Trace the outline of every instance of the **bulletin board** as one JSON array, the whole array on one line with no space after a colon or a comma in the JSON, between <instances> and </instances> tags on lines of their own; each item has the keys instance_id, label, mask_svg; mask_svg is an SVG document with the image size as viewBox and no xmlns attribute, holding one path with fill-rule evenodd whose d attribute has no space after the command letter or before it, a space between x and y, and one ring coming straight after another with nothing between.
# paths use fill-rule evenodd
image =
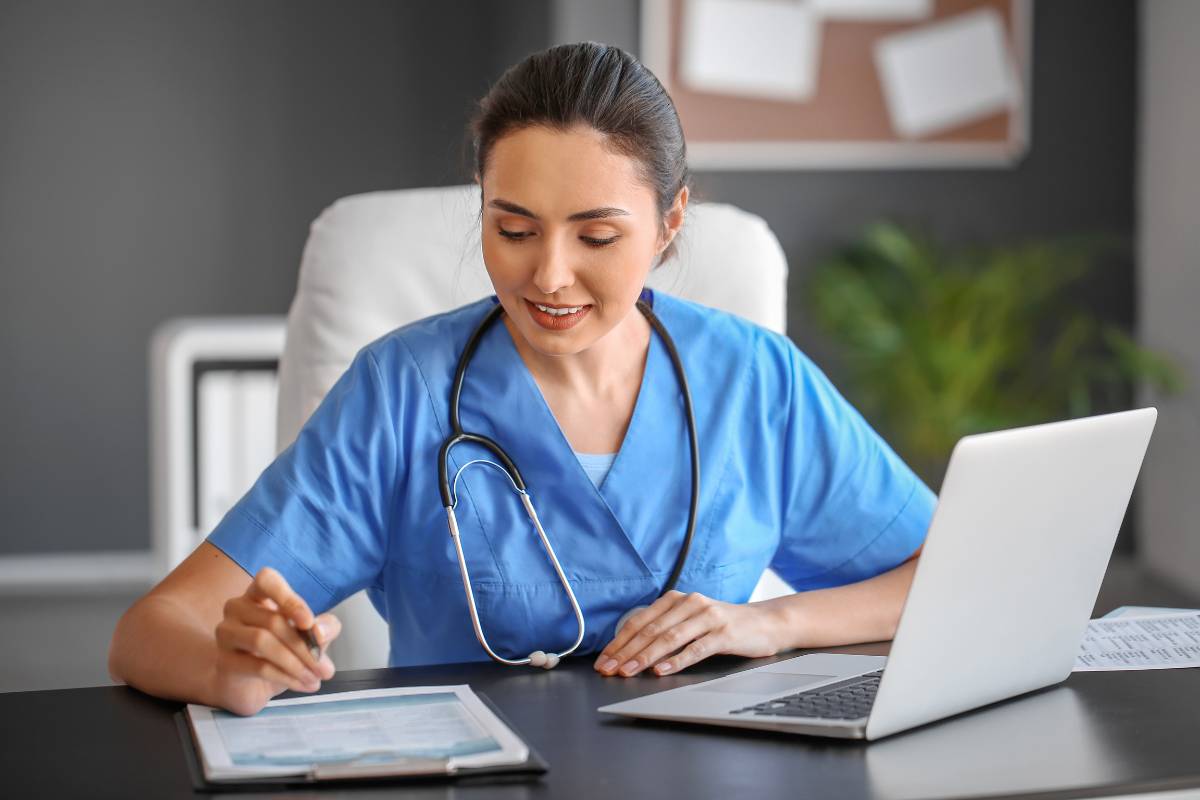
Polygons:
<instances>
[{"instance_id":1,"label":"bulletin board","mask_svg":"<svg viewBox=\"0 0 1200 800\"><path fill-rule=\"evenodd\" d=\"M642 61L658 76L674 101L684 129L691 166L700 169L791 169L1006 167L1018 162L1029 147L1032 50L1032 11L1030 0L928 0L927 10L920 19L821 18L812 91L803 99L764 98L694 88L681 74L681 49L688 13L695 13L697 0L642 0ZM1010 61L1013 96L1009 105L948 126L915 134L897 130L895 91L889 95L879 58L881 44L921 33L951 28L961 19L990 17ZM813 0L775 0L784 3L802 3Z\"/></svg>"}]
</instances>

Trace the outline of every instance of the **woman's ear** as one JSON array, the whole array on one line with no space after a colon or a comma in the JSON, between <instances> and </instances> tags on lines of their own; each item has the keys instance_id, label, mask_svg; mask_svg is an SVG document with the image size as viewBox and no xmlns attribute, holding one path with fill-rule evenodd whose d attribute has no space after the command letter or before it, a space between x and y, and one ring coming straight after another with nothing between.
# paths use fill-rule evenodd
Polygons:
<instances>
[{"instance_id":1,"label":"woman's ear","mask_svg":"<svg viewBox=\"0 0 1200 800\"><path fill-rule=\"evenodd\" d=\"M689 198L689 188L685 186L679 190L671 207L664 216L664 225L663 238L659 250L660 254L665 251L683 226L686 216L686 210Z\"/></svg>"}]
</instances>

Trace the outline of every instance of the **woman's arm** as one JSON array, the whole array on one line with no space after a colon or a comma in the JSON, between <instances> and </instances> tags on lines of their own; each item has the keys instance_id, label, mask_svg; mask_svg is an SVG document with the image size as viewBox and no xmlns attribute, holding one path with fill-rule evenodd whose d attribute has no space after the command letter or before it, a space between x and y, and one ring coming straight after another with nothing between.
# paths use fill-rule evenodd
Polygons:
<instances>
[{"instance_id":1,"label":"woman's arm","mask_svg":"<svg viewBox=\"0 0 1200 800\"><path fill-rule=\"evenodd\" d=\"M156 696L212 704L212 686L216 663L215 628L222 618L224 602L229 598L244 593L252 578L216 547L204 542L159 584L132 605L118 621L110 644L108 667L112 677Z\"/></svg>"},{"instance_id":2,"label":"woman's arm","mask_svg":"<svg viewBox=\"0 0 1200 800\"><path fill-rule=\"evenodd\" d=\"M804 648L816 648L859 643L891 640L895 633L901 611L912 581L920 551L919 548L907 561L889 571L856 583L830 588L808 591L764 601L759 605L776 617L776 651Z\"/></svg>"},{"instance_id":3,"label":"woman's arm","mask_svg":"<svg viewBox=\"0 0 1200 800\"><path fill-rule=\"evenodd\" d=\"M856 583L826 589L814 590L749 604L726 603L695 593L669 592L647 608L632 616L598 657L593 667L605 675L633 676L650 667L659 675L672 674L712 655L723 654L761 657L792 649L825 647L892 639L911 584L920 547L907 561L887 572Z\"/></svg>"},{"instance_id":4,"label":"woman's arm","mask_svg":"<svg viewBox=\"0 0 1200 800\"><path fill-rule=\"evenodd\" d=\"M108 664L112 677L155 696L229 708L238 713L254 713L272 697L287 688L312 691L320 684L309 679L311 673L328 679L333 673L333 664L323 654L319 663L314 663L297 631L316 625L318 640L323 648L341 629L333 615L314 617L304 602L275 570L265 569L253 578L219 549L205 541L158 585L131 606L119 620L110 645Z\"/></svg>"}]
</instances>

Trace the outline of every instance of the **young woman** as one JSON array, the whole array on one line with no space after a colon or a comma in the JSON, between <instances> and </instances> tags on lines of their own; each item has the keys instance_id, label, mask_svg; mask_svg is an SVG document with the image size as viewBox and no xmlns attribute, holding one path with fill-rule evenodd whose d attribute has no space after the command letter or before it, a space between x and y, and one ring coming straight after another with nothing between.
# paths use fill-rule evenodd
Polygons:
<instances>
[{"instance_id":1,"label":"young woman","mask_svg":"<svg viewBox=\"0 0 1200 800\"><path fill-rule=\"evenodd\" d=\"M496 296L401 328L364 347L302 430L196 551L125 614L114 633L109 664L114 677L150 693L253 713L282 690L313 691L335 671L328 655L312 656L300 632L310 632L323 647L339 635L340 622L325 610L364 587L389 623L392 665L487 659L473 625L473 610L495 656L552 666L582 635L572 599L586 622L577 653L595 654L595 669L606 676L674 673L714 653L767 656L786 649L888 639L893 634L935 498L789 340L722 312L642 289L649 271L667 256L684 221L689 195L684 138L671 100L651 73L620 49L589 43L551 48L512 67L481 102L473 125L484 259ZM498 456L476 440L454 446L439 481L440 448L451 430L453 401L463 428L498 442L519 470L561 565L563 584ZM763 570L770 565L799 593L760 603L746 602ZM460 393L452 393L458 362L476 336ZM692 521L694 432L700 476ZM467 600L456 542L471 573Z\"/></svg>"}]
</instances>

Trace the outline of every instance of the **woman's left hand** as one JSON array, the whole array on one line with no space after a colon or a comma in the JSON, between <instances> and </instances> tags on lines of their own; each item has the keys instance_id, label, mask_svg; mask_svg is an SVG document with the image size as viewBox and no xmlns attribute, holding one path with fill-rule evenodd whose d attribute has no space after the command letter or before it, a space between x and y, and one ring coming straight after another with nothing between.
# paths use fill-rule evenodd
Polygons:
<instances>
[{"instance_id":1,"label":"woman's left hand","mask_svg":"<svg viewBox=\"0 0 1200 800\"><path fill-rule=\"evenodd\" d=\"M778 618L766 604L732 604L716 600L697 593L686 594L672 590L644 609L631 616L610 644L603 649L595 663L595 669L605 675L634 676L650 666L657 675L672 674L712 655L727 654L754 657L770 656L778 652Z\"/></svg>"}]
</instances>

